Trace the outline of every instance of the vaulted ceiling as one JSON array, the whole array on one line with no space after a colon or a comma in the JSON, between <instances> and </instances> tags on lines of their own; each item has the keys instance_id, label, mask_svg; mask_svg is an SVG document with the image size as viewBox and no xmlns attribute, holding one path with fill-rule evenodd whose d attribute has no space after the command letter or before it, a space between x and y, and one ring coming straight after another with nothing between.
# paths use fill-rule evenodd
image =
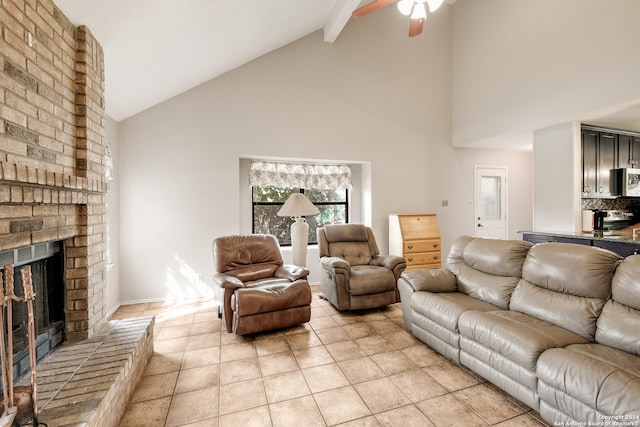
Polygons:
<instances>
[{"instance_id":1,"label":"vaulted ceiling","mask_svg":"<svg viewBox=\"0 0 640 427\"><path fill-rule=\"evenodd\" d=\"M349 20L353 10L370 0L110 0L53 0L74 25L86 25L101 44L105 52L106 96L107 114L118 122L124 119L314 32L322 29L324 42L334 43ZM450 5L456 0L447 0Z\"/></svg>"}]
</instances>

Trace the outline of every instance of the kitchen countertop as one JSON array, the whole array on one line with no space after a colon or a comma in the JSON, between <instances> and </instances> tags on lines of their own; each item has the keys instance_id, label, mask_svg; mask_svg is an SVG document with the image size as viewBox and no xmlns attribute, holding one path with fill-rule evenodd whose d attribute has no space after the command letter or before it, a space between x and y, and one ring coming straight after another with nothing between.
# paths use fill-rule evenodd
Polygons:
<instances>
[{"instance_id":1,"label":"kitchen countertop","mask_svg":"<svg viewBox=\"0 0 640 427\"><path fill-rule=\"evenodd\" d=\"M518 233L523 234L531 234L563 237L581 239L593 240L614 241L633 244L640 245L640 224L636 224L632 226L616 230L599 231L589 232L558 232L536 231L528 231L518 230ZM638 231L636 232L637 236L634 240L633 236L633 230L635 227Z\"/></svg>"}]
</instances>

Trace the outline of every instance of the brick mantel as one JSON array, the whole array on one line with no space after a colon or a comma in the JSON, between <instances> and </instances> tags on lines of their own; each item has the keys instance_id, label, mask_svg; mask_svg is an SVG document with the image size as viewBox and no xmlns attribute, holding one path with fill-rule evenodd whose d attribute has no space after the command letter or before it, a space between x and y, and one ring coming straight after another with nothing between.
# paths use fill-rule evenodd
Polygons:
<instances>
[{"instance_id":1,"label":"brick mantel","mask_svg":"<svg viewBox=\"0 0 640 427\"><path fill-rule=\"evenodd\" d=\"M0 3L0 250L11 249L49 241L65 241L65 327L67 338L72 340L92 337L106 322L105 292L106 284L106 193L109 185L105 175L104 55L101 46L86 27L74 27L51 0L7 0Z\"/></svg>"}]
</instances>

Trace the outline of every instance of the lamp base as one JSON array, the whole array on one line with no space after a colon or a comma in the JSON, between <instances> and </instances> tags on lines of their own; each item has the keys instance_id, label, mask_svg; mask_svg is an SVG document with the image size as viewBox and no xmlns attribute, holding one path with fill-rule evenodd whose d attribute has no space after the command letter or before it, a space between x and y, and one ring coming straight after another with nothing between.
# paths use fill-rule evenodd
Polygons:
<instances>
[{"instance_id":1,"label":"lamp base","mask_svg":"<svg viewBox=\"0 0 640 427\"><path fill-rule=\"evenodd\" d=\"M308 241L309 226L303 217L296 217L294 222L291 226L291 239L293 260L293 264L302 267L306 267L306 261Z\"/></svg>"}]
</instances>

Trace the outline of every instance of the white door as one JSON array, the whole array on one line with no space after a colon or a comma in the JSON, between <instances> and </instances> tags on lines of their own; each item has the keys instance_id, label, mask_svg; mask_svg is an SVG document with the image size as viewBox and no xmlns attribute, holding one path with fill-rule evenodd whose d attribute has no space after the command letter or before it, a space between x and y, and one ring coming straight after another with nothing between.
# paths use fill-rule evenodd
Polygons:
<instances>
[{"instance_id":1,"label":"white door","mask_svg":"<svg viewBox=\"0 0 640 427\"><path fill-rule=\"evenodd\" d=\"M493 167L475 166L475 237L482 237L500 239L506 239L507 222L506 220L507 202L506 198L507 190L507 171L505 167Z\"/></svg>"}]
</instances>

